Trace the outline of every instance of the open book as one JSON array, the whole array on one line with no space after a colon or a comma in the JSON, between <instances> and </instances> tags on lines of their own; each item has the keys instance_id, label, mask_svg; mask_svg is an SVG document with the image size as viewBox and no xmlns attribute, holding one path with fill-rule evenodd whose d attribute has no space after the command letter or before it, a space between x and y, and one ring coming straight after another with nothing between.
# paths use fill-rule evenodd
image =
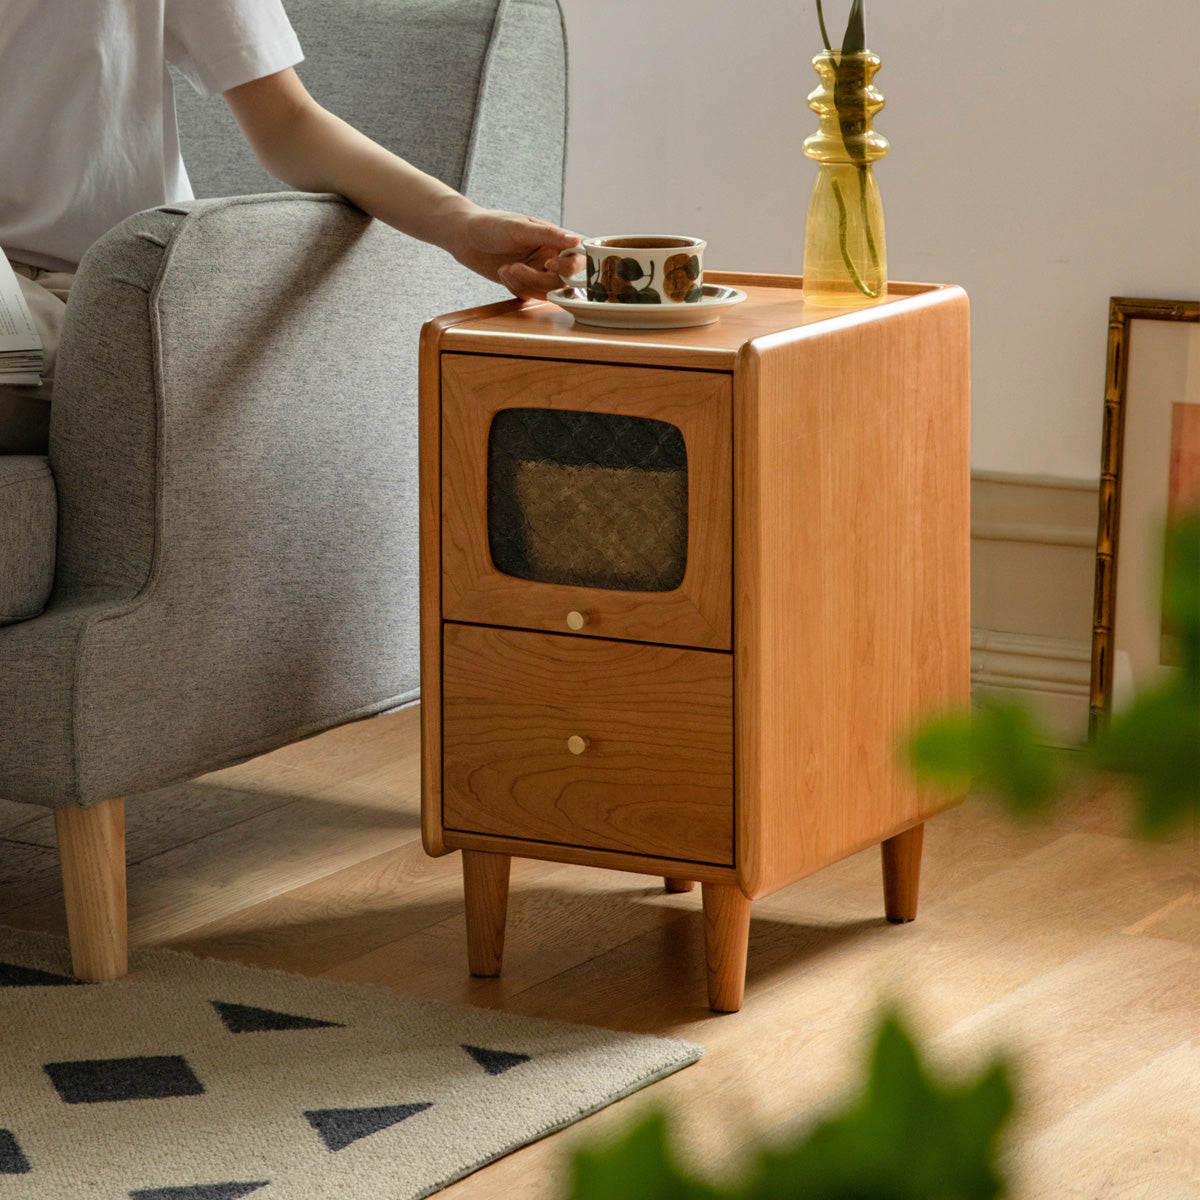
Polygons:
<instances>
[{"instance_id":1,"label":"open book","mask_svg":"<svg viewBox=\"0 0 1200 1200\"><path fill-rule=\"evenodd\" d=\"M13 268L4 254L0 251L0 384L39 385L43 364L43 347Z\"/></svg>"}]
</instances>

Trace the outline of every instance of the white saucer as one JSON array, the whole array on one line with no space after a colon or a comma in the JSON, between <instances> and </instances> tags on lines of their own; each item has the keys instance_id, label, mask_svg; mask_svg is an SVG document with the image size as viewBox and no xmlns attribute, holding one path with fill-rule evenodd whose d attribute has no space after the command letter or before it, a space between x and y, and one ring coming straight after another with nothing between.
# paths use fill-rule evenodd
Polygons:
<instances>
[{"instance_id":1,"label":"white saucer","mask_svg":"<svg viewBox=\"0 0 1200 1200\"><path fill-rule=\"evenodd\" d=\"M714 284L703 284L701 300L688 304L629 304L589 301L581 288L562 288L549 293L547 299L571 314L578 323L611 328L664 329L705 325L716 322L724 312L746 298L746 293L738 289Z\"/></svg>"}]
</instances>

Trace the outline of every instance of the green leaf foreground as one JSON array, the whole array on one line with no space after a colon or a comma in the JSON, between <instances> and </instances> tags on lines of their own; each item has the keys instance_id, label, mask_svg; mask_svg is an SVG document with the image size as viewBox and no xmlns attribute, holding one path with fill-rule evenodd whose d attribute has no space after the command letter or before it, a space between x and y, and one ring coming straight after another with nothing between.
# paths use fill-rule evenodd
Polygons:
<instances>
[{"instance_id":1,"label":"green leaf foreground","mask_svg":"<svg viewBox=\"0 0 1200 1200\"><path fill-rule=\"evenodd\" d=\"M939 784L969 787L999 797L1016 816L1048 815L1072 778L1090 775L1121 779L1130 789L1132 832L1144 838L1166 837L1189 825L1200 813L1200 513L1184 513L1170 526L1165 540L1163 610L1179 648L1180 666L1166 682L1140 691L1128 708L1114 715L1074 764L1047 748L1047 731L1023 705L984 695L974 713L950 713L927 720L908 742L909 760L917 775Z\"/></svg>"},{"instance_id":2,"label":"green leaf foreground","mask_svg":"<svg viewBox=\"0 0 1200 1200\"><path fill-rule=\"evenodd\" d=\"M718 1187L683 1170L670 1149L667 1117L653 1112L611 1146L578 1150L574 1159L569 1200L934 1200L993 1200L1006 1192L998 1166L1001 1136L1013 1108L1014 1094L1010 1066L998 1059L971 1081L943 1084L932 1078L898 1015L886 1014L875 1033L868 1078L863 1095L792 1142L761 1146L740 1180Z\"/></svg>"}]
</instances>

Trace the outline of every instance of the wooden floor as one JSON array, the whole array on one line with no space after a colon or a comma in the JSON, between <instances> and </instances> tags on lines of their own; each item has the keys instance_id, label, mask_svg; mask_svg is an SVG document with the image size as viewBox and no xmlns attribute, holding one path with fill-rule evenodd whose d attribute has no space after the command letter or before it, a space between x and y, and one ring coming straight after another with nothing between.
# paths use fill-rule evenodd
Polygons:
<instances>
[{"instance_id":1,"label":"wooden floor","mask_svg":"<svg viewBox=\"0 0 1200 1200\"><path fill-rule=\"evenodd\" d=\"M130 940L310 974L380 984L422 996L696 1040L707 1048L701 1062L554 1137L517 1152L445 1191L446 1200L561 1198L567 1150L613 1132L649 1104L673 1112L682 1153L713 1175L736 1169L741 1149L756 1133L800 1127L859 1079L867 1032L882 1004L899 1002L934 1059L951 1071L978 1066L1002 1049L1019 1063L1023 1104L1008 1154L1017 1197L1173 1200L1200 1196L1200 929L1195 836L1150 849L1125 836L1120 798L1104 792L1078 797L1052 824L1019 828L976 797L927 827L921 917L909 926L885 923L877 850L855 856L754 905L746 1002L739 1014L715 1017L706 1008L699 890L668 896L655 878L515 861L504 976L472 981L467 974L458 857L430 860L419 847L417 713L411 711L347 726L257 760L129 801ZM0 803L0 923L38 929L62 929L52 817L42 810Z\"/></svg>"}]
</instances>

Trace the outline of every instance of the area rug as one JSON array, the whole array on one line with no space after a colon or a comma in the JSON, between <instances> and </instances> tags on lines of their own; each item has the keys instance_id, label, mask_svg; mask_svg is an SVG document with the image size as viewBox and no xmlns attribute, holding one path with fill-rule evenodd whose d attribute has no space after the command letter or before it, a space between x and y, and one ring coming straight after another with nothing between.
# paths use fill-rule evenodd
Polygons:
<instances>
[{"instance_id":1,"label":"area rug","mask_svg":"<svg viewBox=\"0 0 1200 1200\"><path fill-rule=\"evenodd\" d=\"M163 951L135 952L126 979L82 985L70 977L67 949L60 939L0 928L0 1195L6 1200L231 1200L253 1194L256 1200L415 1200L696 1060L701 1050L693 1044L404 997L384 989L310 979Z\"/></svg>"}]
</instances>

